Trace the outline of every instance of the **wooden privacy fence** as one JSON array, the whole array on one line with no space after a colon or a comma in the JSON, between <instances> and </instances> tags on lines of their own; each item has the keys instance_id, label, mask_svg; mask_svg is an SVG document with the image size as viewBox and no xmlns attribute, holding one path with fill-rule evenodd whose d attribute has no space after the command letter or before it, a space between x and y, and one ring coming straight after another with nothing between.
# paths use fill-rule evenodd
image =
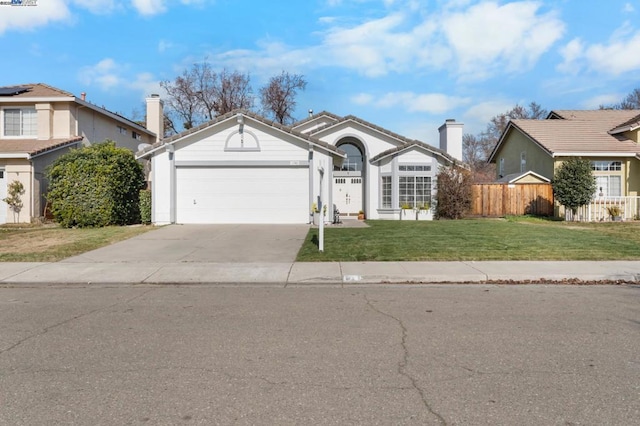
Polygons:
<instances>
[{"instance_id":1,"label":"wooden privacy fence","mask_svg":"<svg viewBox=\"0 0 640 426\"><path fill-rule=\"evenodd\" d=\"M475 216L496 217L501 217L507 215L522 215L529 214L545 216L554 216L554 206L553 193L551 184L540 184L526 183L524 184L474 184L472 187L472 205L470 214Z\"/></svg>"}]
</instances>

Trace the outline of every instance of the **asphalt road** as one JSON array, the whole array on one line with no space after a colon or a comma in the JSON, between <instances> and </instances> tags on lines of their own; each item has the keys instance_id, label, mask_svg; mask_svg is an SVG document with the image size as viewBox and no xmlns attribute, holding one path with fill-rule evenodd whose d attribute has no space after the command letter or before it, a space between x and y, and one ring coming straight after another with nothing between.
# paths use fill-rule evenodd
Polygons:
<instances>
[{"instance_id":1,"label":"asphalt road","mask_svg":"<svg viewBox=\"0 0 640 426\"><path fill-rule=\"evenodd\" d=\"M116 286L0 287L0 425L265 424L575 425L628 425L640 423L640 286L500 286L476 285L422 286L303 287L281 288L265 286Z\"/></svg>"}]
</instances>

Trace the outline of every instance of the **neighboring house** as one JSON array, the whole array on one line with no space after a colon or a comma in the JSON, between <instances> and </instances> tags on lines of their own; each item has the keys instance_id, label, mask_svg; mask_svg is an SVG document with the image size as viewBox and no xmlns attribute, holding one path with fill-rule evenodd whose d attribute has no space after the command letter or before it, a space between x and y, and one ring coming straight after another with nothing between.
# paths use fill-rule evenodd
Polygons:
<instances>
[{"instance_id":1,"label":"neighboring house","mask_svg":"<svg viewBox=\"0 0 640 426\"><path fill-rule=\"evenodd\" d=\"M594 198L603 200L618 197L637 197L640 190L640 110L560 110L551 112L545 120L528 120L518 119L510 121L489 158L489 162L496 163L497 179L503 179L508 176L531 171L544 178L552 180L556 169L561 163L572 156L590 159L597 186Z\"/></svg>"},{"instance_id":2,"label":"neighboring house","mask_svg":"<svg viewBox=\"0 0 640 426\"><path fill-rule=\"evenodd\" d=\"M137 153L139 159L151 158L152 206L152 221L157 224L178 223L310 223L313 209L320 201L327 206L325 221L333 221L335 206L344 219L355 218L361 210L371 219L399 219L402 203L416 207L433 202L435 180L439 167L462 161L462 124L449 119L440 129L440 149L416 140L411 140L352 116L341 117L325 112L314 115L290 127L277 124L251 112L239 110L159 142Z\"/></svg>"},{"instance_id":3,"label":"neighboring house","mask_svg":"<svg viewBox=\"0 0 640 426\"><path fill-rule=\"evenodd\" d=\"M23 207L19 216L15 218L5 202L0 201L0 223L13 222L27 222L43 216L46 202L43 196L46 192L45 169L58 157L71 149L109 139L115 141L118 146L137 151L140 144L150 144L157 141L156 132L150 131L136 123L110 111L87 102L83 93L79 98L70 93L41 83L0 87L0 200L5 198L8 184L16 179L22 182L26 193L22 195ZM147 101L161 112L160 98L155 97ZM155 129L161 129L157 123Z\"/></svg>"}]
</instances>

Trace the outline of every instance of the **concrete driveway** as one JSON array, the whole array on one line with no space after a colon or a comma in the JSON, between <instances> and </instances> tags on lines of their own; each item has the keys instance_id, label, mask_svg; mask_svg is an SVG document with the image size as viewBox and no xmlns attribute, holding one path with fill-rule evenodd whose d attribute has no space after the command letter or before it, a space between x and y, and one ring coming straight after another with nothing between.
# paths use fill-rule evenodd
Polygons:
<instances>
[{"instance_id":1,"label":"concrete driveway","mask_svg":"<svg viewBox=\"0 0 640 426\"><path fill-rule=\"evenodd\" d=\"M134 263L141 262L168 263L183 262L260 263L289 263L294 261L309 229L309 225L273 225L228 224L224 225L172 225L163 227L115 244L66 259L62 262L73 263L100 262Z\"/></svg>"}]
</instances>

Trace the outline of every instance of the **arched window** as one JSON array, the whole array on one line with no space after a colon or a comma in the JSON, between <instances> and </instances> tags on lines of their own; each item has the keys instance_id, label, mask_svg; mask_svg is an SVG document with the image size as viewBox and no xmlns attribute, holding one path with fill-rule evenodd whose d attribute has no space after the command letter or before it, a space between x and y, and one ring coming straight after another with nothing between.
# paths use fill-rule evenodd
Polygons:
<instances>
[{"instance_id":1,"label":"arched window","mask_svg":"<svg viewBox=\"0 0 640 426\"><path fill-rule=\"evenodd\" d=\"M340 170L343 171L362 171L363 159L362 153L359 148L355 145L351 143L347 143L341 144L338 148L346 152L347 157L344 161Z\"/></svg>"}]
</instances>

